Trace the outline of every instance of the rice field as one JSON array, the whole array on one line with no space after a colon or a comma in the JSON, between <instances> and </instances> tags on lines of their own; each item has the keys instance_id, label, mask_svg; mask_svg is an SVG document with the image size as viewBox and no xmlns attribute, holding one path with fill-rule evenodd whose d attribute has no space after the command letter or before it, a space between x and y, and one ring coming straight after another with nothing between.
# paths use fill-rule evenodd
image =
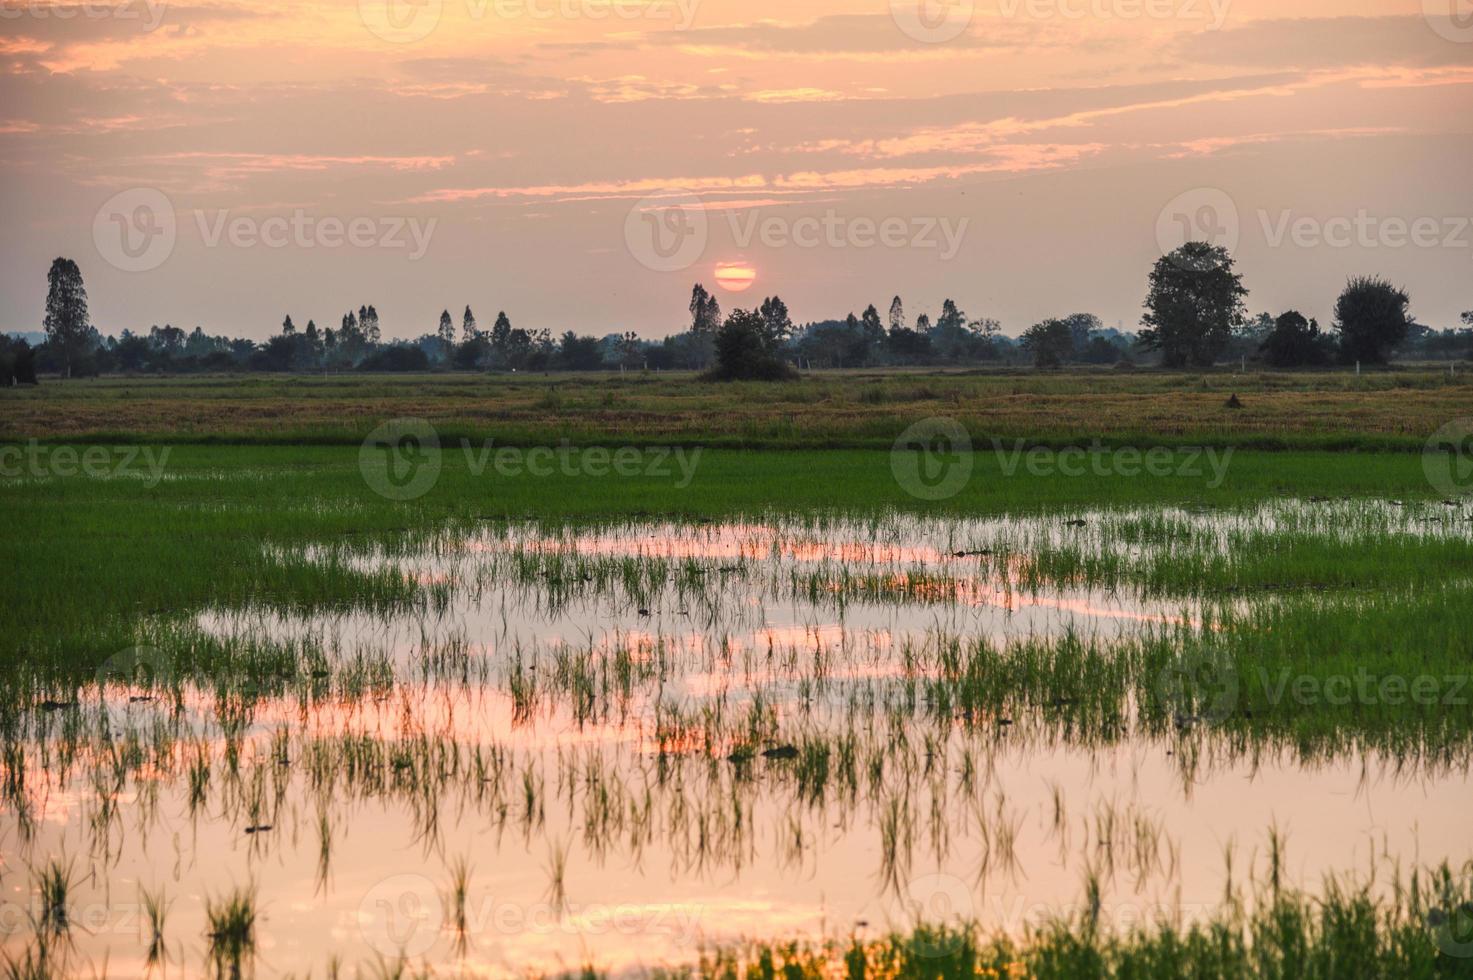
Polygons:
<instances>
[{"instance_id":1,"label":"rice field","mask_svg":"<svg viewBox=\"0 0 1473 980\"><path fill-rule=\"evenodd\" d=\"M134 459L71 472L50 454L0 481L8 529L0 539L0 660L0 951L6 976L1332 977L1473 976L1473 852L1467 835L1473 744L1473 500L1432 483L1419 453L1237 450L1223 465L1140 474L1007 467L1007 455L978 448L967 485L937 501L907 492L889 451L704 451L690 468L642 465L591 476L590 446L569 449L570 469L489 471L449 439L433 487L396 500L356 446L138 442Z\"/></svg>"}]
</instances>

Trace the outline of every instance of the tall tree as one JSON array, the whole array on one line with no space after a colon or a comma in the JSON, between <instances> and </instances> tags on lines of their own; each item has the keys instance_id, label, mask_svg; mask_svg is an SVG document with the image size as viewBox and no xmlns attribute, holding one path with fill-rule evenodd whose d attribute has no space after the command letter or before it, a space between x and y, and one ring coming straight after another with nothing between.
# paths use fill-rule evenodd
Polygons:
<instances>
[{"instance_id":1,"label":"tall tree","mask_svg":"<svg viewBox=\"0 0 1473 980\"><path fill-rule=\"evenodd\" d=\"M710 294L702 284L697 283L693 287L689 308L692 318L690 330L694 334L707 336L714 335L721 322L721 313L719 303L715 296Z\"/></svg>"},{"instance_id":2,"label":"tall tree","mask_svg":"<svg viewBox=\"0 0 1473 980\"><path fill-rule=\"evenodd\" d=\"M793 330L793 326L787 306L777 295L763 299L759 312L766 329L769 349L774 352L789 338Z\"/></svg>"},{"instance_id":3,"label":"tall tree","mask_svg":"<svg viewBox=\"0 0 1473 980\"><path fill-rule=\"evenodd\" d=\"M64 377L70 378L75 366L86 352L92 334L85 288L79 268L73 260L60 257L54 260L48 273L48 294L45 307L44 329L48 342L59 354L63 364Z\"/></svg>"},{"instance_id":4,"label":"tall tree","mask_svg":"<svg viewBox=\"0 0 1473 980\"><path fill-rule=\"evenodd\" d=\"M442 311L438 324L437 335L443 349L444 355L448 357L454 346L455 338L455 330L453 321L447 309Z\"/></svg>"},{"instance_id":5,"label":"tall tree","mask_svg":"<svg viewBox=\"0 0 1473 980\"><path fill-rule=\"evenodd\" d=\"M359 319L359 328L363 336L364 342L369 345L378 345L381 341L381 331L379 317L375 307L371 304L360 308Z\"/></svg>"},{"instance_id":6,"label":"tall tree","mask_svg":"<svg viewBox=\"0 0 1473 980\"><path fill-rule=\"evenodd\" d=\"M888 322L889 329L892 331L905 328L905 317L901 297L897 295L893 298L889 309Z\"/></svg>"},{"instance_id":7,"label":"tall tree","mask_svg":"<svg viewBox=\"0 0 1473 980\"><path fill-rule=\"evenodd\" d=\"M943 303L942 311L935 324L935 329L940 332L949 333L965 329L966 323L966 317L959 309L953 300L947 298Z\"/></svg>"},{"instance_id":8,"label":"tall tree","mask_svg":"<svg viewBox=\"0 0 1473 980\"><path fill-rule=\"evenodd\" d=\"M1385 363L1394 349L1406 339L1413 322L1408 312L1409 297L1406 292L1377 277L1358 277L1350 280L1335 304L1335 329L1339 332L1340 355L1343 362Z\"/></svg>"},{"instance_id":9,"label":"tall tree","mask_svg":"<svg viewBox=\"0 0 1473 980\"><path fill-rule=\"evenodd\" d=\"M283 320L281 332L283 336L290 336L295 334L295 326L290 316L288 314Z\"/></svg>"},{"instance_id":10,"label":"tall tree","mask_svg":"<svg viewBox=\"0 0 1473 980\"><path fill-rule=\"evenodd\" d=\"M1242 322L1245 314L1244 297L1248 294L1233 266L1233 260L1227 249L1204 242L1188 242L1156 261L1149 278L1149 289L1142 322L1147 328L1141 331L1138 342L1143 348L1161 351L1166 367L1210 366L1231 338L1234 328Z\"/></svg>"},{"instance_id":11,"label":"tall tree","mask_svg":"<svg viewBox=\"0 0 1473 980\"><path fill-rule=\"evenodd\" d=\"M476 319L468 304L464 310L462 322L462 343L469 343L477 339L479 332Z\"/></svg>"}]
</instances>

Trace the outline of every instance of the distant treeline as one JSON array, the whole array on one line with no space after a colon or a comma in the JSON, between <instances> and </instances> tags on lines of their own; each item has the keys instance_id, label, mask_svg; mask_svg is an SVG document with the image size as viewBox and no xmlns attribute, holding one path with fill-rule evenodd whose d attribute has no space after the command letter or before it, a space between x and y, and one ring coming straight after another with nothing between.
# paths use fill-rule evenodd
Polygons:
<instances>
[{"instance_id":1,"label":"distant treeline","mask_svg":"<svg viewBox=\"0 0 1473 980\"><path fill-rule=\"evenodd\" d=\"M322 328L310 320L301 328L287 315L278 332L263 342L208 334L198 325L191 332L169 325L105 335L91 323L80 271L74 261L58 257L49 272L44 341L33 347L24 339L0 336L0 384L34 383L38 374L81 376L116 373L420 371L441 370L496 371L701 370L715 377L782 377L795 367L832 368L887 366L1130 364L1199 367L1240 360L1286 368L1345 363L1381 363L1391 358L1440 359L1473 358L1473 312L1463 313L1464 328L1432 330L1411 318L1406 293L1377 278L1352 279L1336 303L1332 332L1294 311L1248 316L1244 301L1247 293L1227 251L1203 243L1188 243L1155 263L1139 334L1108 328L1092 313L1075 313L1040 321L1015 339L1005 336L995 318L970 318L947 298L934 322L925 313L910 321L900 296L893 297L884 319L872 303L858 315L795 326L782 299L768 296L753 310L735 310L723 317L718 299L697 283L691 293L688 328L663 340L645 340L630 332L593 336L516 328L502 311L485 331L468 305L457 322L445 309L435 330L412 340L384 340L377 311L371 303L345 313L336 325Z\"/></svg>"}]
</instances>

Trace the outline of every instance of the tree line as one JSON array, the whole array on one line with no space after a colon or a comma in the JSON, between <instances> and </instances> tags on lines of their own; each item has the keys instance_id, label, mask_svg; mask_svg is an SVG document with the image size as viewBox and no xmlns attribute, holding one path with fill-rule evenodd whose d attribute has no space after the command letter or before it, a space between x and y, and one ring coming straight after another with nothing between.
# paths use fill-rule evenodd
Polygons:
<instances>
[{"instance_id":1,"label":"tree line","mask_svg":"<svg viewBox=\"0 0 1473 980\"><path fill-rule=\"evenodd\" d=\"M91 322L81 270L73 260L58 257L49 269L43 343L33 348L25 339L0 336L0 384L35 383L38 372L70 376L108 373L413 371L448 370L501 371L698 370L713 378L782 378L797 369L904 365L1029 364L1046 369L1071 364L1158 364L1170 368L1203 368L1239 358L1278 368L1385 363L1394 355L1432 358L1473 357L1473 311L1462 314L1463 327L1436 331L1415 322L1406 292L1377 277L1352 278L1336 301L1330 330L1295 310L1247 315L1247 288L1226 249L1191 241L1154 262L1138 333L1108 328L1092 313L1073 313L1037 322L1016 339L1005 336L997 319L968 316L948 297L934 321L924 312L911 321L900 296L893 297L884 319L872 303L858 315L795 326L781 297L766 297L755 308L723 314L718 299L699 283L692 288L686 329L654 342L626 330L597 337L515 327L503 310L485 331L468 305L457 322L445 308L435 328L412 340L385 340L376 308L370 303L344 313L336 326L321 328L311 319L300 329L288 314L278 332L263 342L165 326L104 336Z\"/></svg>"}]
</instances>

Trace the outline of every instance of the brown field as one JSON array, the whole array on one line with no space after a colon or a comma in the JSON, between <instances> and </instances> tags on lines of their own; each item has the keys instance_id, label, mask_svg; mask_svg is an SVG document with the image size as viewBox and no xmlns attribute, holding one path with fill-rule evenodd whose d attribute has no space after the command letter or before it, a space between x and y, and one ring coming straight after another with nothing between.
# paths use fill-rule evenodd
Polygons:
<instances>
[{"instance_id":1,"label":"brown field","mask_svg":"<svg viewBox=\"0 0 1473 980\"><path fill-rule=\"evenodd\" d=\"M500 442L655 440L762 447L887 446L911 421L932 416L956 417L978 438L1026 438L1043 441L1154 439L1279 447L1416 449L1439 425L1473 414L1473 383L1464 372L1452 377L1445 367L1408 367L1356 376L1352 371L1301 373L1033 372L854 371L812 373L795 382L711 384L687 374L229 376L149 377L48 381L36 388L0 391L0 440L149 437L183 441L352 442L385 418L424 417L445 432L497 438ZM1225 406L1235 393L1243 407Z\"/></svg>"}]
</instances>

